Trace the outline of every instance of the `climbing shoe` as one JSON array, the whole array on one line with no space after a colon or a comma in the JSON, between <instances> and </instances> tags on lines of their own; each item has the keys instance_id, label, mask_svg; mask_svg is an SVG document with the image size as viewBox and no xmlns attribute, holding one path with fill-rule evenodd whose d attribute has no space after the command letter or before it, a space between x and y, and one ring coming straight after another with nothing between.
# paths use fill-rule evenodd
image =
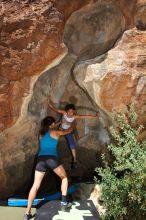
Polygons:
<instances>
[{"instance_id":1,"label":"climbing shoe","mask_svg":"<svg viewBox=\"0 0 146 220\"><path fill-rule=\"evenodd\" d=\"M24 214L24 216L23 220L30 220L32 217L32 215L30 214Z\"/></svg>"},{"instance_id":2,"label":"climbing shoe","mask_svg":"<svg viewBox=\"0 0 146 220\"><path fill-rule=\"evenodd\" d=\"M61 202L61 211L67 211L70 207L71 209L72 203L71 202Z\"/></svg>"}]
</instances>

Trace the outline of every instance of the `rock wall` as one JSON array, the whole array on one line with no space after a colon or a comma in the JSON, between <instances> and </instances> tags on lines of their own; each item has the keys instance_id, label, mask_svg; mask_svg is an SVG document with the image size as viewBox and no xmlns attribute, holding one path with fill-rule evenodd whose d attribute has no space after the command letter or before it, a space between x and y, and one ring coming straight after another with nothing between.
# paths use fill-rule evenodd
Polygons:
<instances>
[{"instance_id":1,"label":"rock wall","mask_svg":"<svg viewBox=\"0 0 146 220\"><path fill-rule=\"evenodd\" d=\"M80 64L77 66L74 72L74 75L79 84L87 91L97 104L102 109L110 115L113 109L116 110L125 110L126 106L134 102L137 108L140 117L144 117L145 113L145 106L146 98L145 94L146 72L145 44L146 40L146 31L138 31L135 28L124 32L123 36L115 46L115 47L103 56L94 59Z\"/></svg>"},{"instance_id":2,"label":"rock wall","mask_svg":"<svg viewBox=\"0 0 146 220\"><path fill-rule=\"evenodd\" d=\"M110 115L113 109L126 109L126 105L134 101L139 107L138 112L141 116L140 120L144 122L145 106L145 69L145 44L146 40L145 32L146 24L145 16L146 0L135 0L131 1L123 0L89 0L69 1L43 0L25 1L13 0L11 1L1 1L0 6L0 88L0 171L0 198L6 198L21 189L26 189L32 177L34 158L38 149L38 145L37 134L41 118L47 114L55 114L42 105L44 101L50 94L57 104L63 107L65 103L72 102L76 104L79 113L95 113L96 110L100 111L100 118L98 122L94 120L93 121L85 120L78 122L78 127L81 137L78 143L78 157L80 169L84 171L93 169L101 162L97 160L102 152L106 151L105 144L109 142L109 138L106 129L111 122ZM64 158L63 162L67 169L70 159L70 155L68 151L64 154L63 141L59 146L60 154ZM86 159L84 163L84 155Z\"/></svg>"},{"instance_id":3,"label":"rock wall","mask_svg":"<svg viewBox=\"0 0 146 220\"><path fill-rule=\"evenodd\" d=\"M0 129L1 131L8 127L12 126L17 120L20 114L22 104L25 97L29 95L29 92L31 80L31 76L37 75L44 71L50 63L60 55L64 53L66 48L62 40L63 31L65 22L72 12L87 4L89 0L70 1L64 0L59 2L55 0L36 0L31 3L27 3L27 1L17 1L13 0L11 1L3 1L0 4L0 16L1 20L0 25L1 35L0 44L0 49L1 53L0 58L0 96Z\"/></svg>"},{"instance_id":4,"label":"rock wall","mask_svg":"<svg viewBox=\"0 0 146 220\"><path fill-rule=\"evenodd\" d=\"M72 12L82 7L90 1L77 1L79 2L72 1L69 3L65 0L60 2L52 0L33 1L32 3L27 3L27 1L16 1L2 1L0 13L0 51L1 49L0 62L0 130L5 132L0 133L0 143L1 147L0 156L0 171L1 175L0 179L1 187L0 192L1 198L4 198L23 188L26 189L26 183L29 183L32 175L34 156L37 152L38 148L36 122L33 117L30 119L28 112L28 105L33 94L33 88L40 75L46 70L58 64L63 58L66 55L67 51L62 38L65 22ZM41 100L39 104L41 105Z\"/></svg>"},{"instance_id":5,"label":"rock wall","mask_svg":"<svg viewBox=\"0 0 146 220\"><path fill-rule=\"evenodd\" d=\"M106 1L102 1L95 4L88 5L74 13L71 16L68 20L65 27L64 40L70 52L75 54L81 59L85 60L102 54L106 51L111 47L112 47L116 40L121 35L125 28L125 19L119 7L110 0L108 4Z\"/></svg>"}]
</instances>

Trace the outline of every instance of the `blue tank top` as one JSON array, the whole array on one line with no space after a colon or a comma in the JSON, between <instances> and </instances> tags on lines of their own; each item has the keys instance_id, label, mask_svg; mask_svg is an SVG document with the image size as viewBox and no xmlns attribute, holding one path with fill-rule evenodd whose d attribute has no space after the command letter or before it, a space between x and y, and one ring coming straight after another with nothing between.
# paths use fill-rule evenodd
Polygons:
<instances>
[{"instance_id":1,"label":"blue tank top","mask_svg":"<svg viewBox=\"0 0 146 220\"><path fill-rule=\"evenodd\" d=\"M57 154L57 146L58 140L55 139L50 136L50 131L48 132L41 138L40 137L39 143L40 141L40 147L38 156L46 156L48 155L53 156L57 156L55 157L59 156Z\"/></svg>"}]
</instances>

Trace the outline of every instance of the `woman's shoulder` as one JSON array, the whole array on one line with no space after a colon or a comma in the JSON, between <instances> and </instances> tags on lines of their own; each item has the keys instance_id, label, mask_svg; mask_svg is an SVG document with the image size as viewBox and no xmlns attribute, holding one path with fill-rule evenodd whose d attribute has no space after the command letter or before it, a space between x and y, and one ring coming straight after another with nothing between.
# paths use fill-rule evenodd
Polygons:
<instances>
[{"instance_id":1,"label":"woman's shoulder","mask_svg":"<svg viewBox=\"0 0 146 220\"><path fill-rule=\"evenodd\" d=\"M59 130L53 130L51 131L50 132L50 136L55 139L58 139L59 137Z\"/></svg>"},{"instance_id":2,"label":"woman's shoulder","mask_svg":"<svg viewBox=\"0 0 146 220\"><path fill-rule=\"evenodd\" d=\"M59 131L56 129L52 130L47 134L51 134L49 135L54 134L55 134Z\"/></svg>"}]
</instances>

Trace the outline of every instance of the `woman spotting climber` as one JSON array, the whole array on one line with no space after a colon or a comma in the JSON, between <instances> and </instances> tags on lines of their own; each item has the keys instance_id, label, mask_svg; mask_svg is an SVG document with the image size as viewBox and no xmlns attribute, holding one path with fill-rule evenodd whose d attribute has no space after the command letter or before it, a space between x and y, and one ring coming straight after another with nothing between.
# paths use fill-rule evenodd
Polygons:
<instances>
[{"instance_id":1,"label":"woman spotting climber","mask_svg":"<svg viewBox=\"0 0 146 220\"><path fill-rule=\"evenodd\" d=\"M51 169L60 177L62 181L61 185L62 199L61 204L61 208L64 212L69 206L70 208L71 204L67 202L66 197L67 196L68 180L66 173L62 164L58 161L57 146L58 140L60 136L65 135L66 135L74 130L71 126L67 129L62 131L56 129L56 125L55 120L53 117L48 116L43 119L41 123L41 127L39 137L40 147L38 157L38 159L35 170L35 176L33 185L29 193L28 200L28 204L26 212L24 216L24 220L28 220L32 218L31 211L32 204L34 199L35 199L36 195L46 171L50 168Z\"/></svg>"},{"instance_id":2,"label":"woman spotting climber","mask_svg":"<svg viewBox=\"0 0 146 220\"><path fill-rule=\"evenodd\" d=\"M76 119L94 118L98 117L98 111L95 116L91 115L80 115L76 114L76 110L74 105L72 104L68 104L65 106L65 110L57 109L53 101L49 98L49 102L48 103L51 109L61 114L62 114L61 126L61 130L63 131L67 131L65 130L68 129L74 124ZM71 166L71 168L75 168L77 167L76 150L76 143L74 139L73 134L75 130L65 135L65 136L68 142L70 150L71 150L73 160Z\"/></svg>"}]
</instances>

